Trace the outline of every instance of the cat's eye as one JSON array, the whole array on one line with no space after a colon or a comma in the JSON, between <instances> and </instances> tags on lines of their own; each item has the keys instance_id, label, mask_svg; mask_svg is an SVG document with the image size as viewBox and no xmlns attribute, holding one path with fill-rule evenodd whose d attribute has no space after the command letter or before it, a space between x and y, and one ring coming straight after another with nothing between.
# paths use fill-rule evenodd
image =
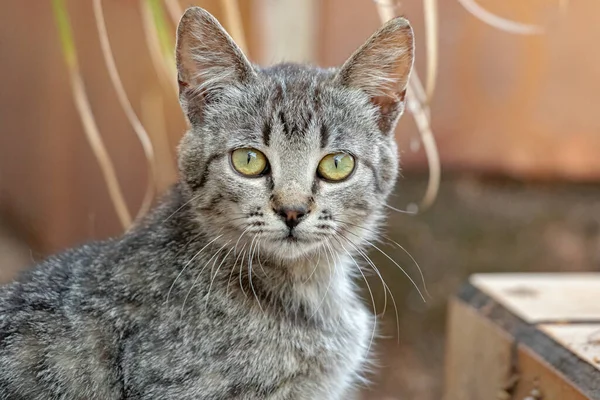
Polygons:
<instances>
[{"instance_id":1,"label":"cat's eye","mask_svg":"<svg viewBox=\"0 0 600 400\"><path fill-rule=\"evenodd\" d=\"M335 153L325 156L319 163L317 171L319 177L329 181L341 181L349 177L352 173L355 167L355 161L353 156L347 153Z\"/></svg>"},{"instance_id":2,"label":"cat's eye","mask_svg":"<svg viewBox=\"0 0 600 400\"><path fill-rule=\"evenodd\" d=\"M255 177L263 175L268 172L269 164L265 155L261 152L252 148L241 148L234 150L231 154L231 164L236 171L245 176L251 177Z\"/></svg>"}]
</instances>

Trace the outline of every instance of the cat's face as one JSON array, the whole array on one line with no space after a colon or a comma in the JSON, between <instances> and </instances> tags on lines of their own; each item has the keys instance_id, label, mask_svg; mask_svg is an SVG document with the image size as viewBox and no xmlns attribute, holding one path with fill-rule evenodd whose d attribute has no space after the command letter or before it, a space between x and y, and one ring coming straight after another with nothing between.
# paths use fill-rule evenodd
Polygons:
<instances>
[{"instance_id":1,"label":"cat's face","mask_svg":"<svg viewBox=\"0 0 600 400\"><path fill-rule=\"evenodd\" d=\"M302 257L328 246L351 251L364 240L373 236L386 199L396 181L398 162L393 129L402 111L404 90L412 62L412 31L403 19L375 34L340 70L324 70L300 65L283 65L262 69L251 66L236 46L213 18L203 10L192 9L187 11L178 30L178 60L182 104L192 124L180 147L180 168L183 181L193 197L192 202L203 224L209 224L220 242L254 249L282 259Z\"/></svg>"}]
</instances>

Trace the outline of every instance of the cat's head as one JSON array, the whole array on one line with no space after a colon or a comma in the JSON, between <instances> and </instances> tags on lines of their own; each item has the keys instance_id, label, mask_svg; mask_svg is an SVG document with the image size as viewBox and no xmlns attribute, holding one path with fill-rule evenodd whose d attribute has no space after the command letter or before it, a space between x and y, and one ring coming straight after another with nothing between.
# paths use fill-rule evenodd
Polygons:
<instances>
[{"instance_id":1,"label":"cat's head","mask_svg":"<svg viewBox=\"0 0 600 400\"><path fill-rule=\"evenodd\" d=\"M387 197L393 188L397 176L398 158L393 129L404 109L405 92L413 62L413 32L408 22L400 17L388 22L351 56L341 68L325 70L305 65L285 64L262 68L252 65L215 18L200 8L187 9L179 25L176 54L182 107L192 125L180 145L180 165L181 179L202 222L219 236L221 242L259 246L261 251L280 258L295 258L305 256L328 244L334 248L351 250L365 239L372 238Z\"/></svg>"}]
</instances>

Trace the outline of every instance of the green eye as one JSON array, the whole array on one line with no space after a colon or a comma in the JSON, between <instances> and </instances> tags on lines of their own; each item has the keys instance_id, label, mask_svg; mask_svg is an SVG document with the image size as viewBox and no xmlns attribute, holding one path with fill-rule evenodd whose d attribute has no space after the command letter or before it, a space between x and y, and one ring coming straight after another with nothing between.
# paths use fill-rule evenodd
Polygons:
<instances>
[{"instance_id":1,"label":"green eye","mask_svg":"<svg viewBox=\"0 0 600 400\"><path fill-rule=\"evenodd\" d=\"M325 156L319 163L317 171L319 176L330 181L340 181L348 178L353 171L355 166L355 161L352 155L345 153L336 153Z\"/></svg>"},{"instance_id":2,"label":"green eye","mask_svg":"<svg viewBox=\"0 0 600 400\"><path fill-rule=\"evenodd\" d=\"M246 176L253 177L258 176L266 172L268 168L268 161L264 154L257 150L252 148L242 148L233 151L231 155L231 162L235 170L241 174Z\"/></svg>"}]
</instances>

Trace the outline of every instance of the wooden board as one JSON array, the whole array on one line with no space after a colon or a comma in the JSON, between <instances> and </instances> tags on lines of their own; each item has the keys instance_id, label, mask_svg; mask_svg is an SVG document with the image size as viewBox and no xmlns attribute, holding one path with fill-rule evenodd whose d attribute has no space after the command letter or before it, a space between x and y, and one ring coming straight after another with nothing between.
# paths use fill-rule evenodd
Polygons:
<instances>
[{"instance_id":1,"label":"wooden board","mask_svg":"<svg viewBox=\"0 0 600 400\"><path fill-rule=\"evenodd\" d=\"M481 274L473 275L470 279L471 283L524 320L530 323L553 322L561 322L600 321L600 302L598 298L600 291L600 274L592 273L570 273L524 274Z\"/></svg>"},{"instance_id":2,"label":"wooden board","mask_svg":"<svg viewBox=\"0 0 600 400\"><path fill-rule=\"evenodd\" d=\"M450 304L446 361L445 400L513 399L536 398L531 395L540 394L542 400L584 400L600 399L600 371L594 360L597 353L590 352L589 336L596 327L594 323L566 325L562 320L565 315L565 308L557 308L556 315L539 313L542 308L529 302L522 304L510 299L511 288L522 288L519 292L528 293L532 286L543 292L547 286L556 290L556 281L562 281L563 291L559 299L570 302L569 292L576 300L581 293L576 290L567 290L572 284L574 289L584 281L583 276L567 275L553 276L542 274L537 285L535 275L524 275L521 281L520 275L502 276L475 276L471 281L476 284L467 284ZM529 322L524 318L535 319L540 317L544 320L560 318L560 322L540 324ZM589 275L587 281L596 281L596 276ZM574 317L581 318L576 312ZM543 298L548 294L539 294Z\"/></svg>"},{"instance_id":3,"label":"wooden board","mask_svg":"<svg viewBox=\"0 0 600 400\"><path fill-rule=\"evenodd\" d=\"M567 325L549 324L545 324L538 327L549 336L581 358L600 370L600 323L595 324L571 324Z\"/></svg>"}]
</instances>

